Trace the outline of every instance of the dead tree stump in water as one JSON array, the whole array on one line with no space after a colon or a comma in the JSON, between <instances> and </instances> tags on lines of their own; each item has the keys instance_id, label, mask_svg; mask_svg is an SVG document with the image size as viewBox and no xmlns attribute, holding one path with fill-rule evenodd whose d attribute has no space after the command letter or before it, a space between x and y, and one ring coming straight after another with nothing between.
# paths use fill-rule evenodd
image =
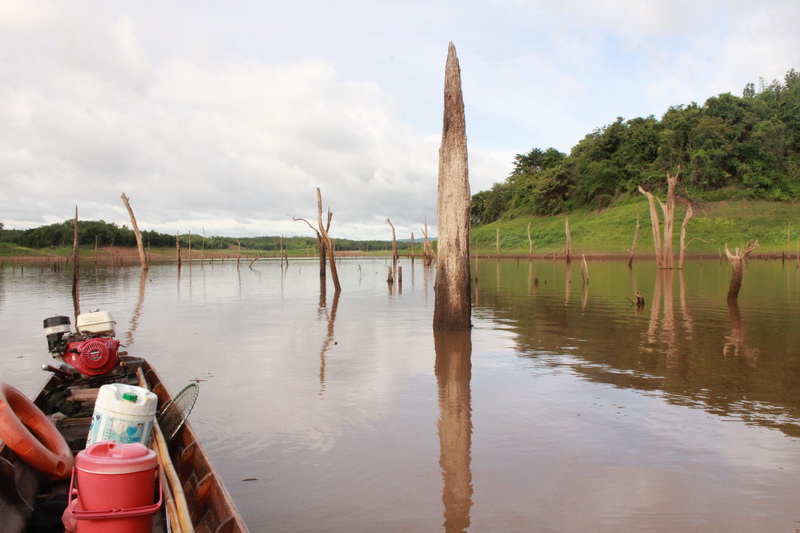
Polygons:
<instances>
[{"instance_id":1,"label":"dead tree stump in water","mask_svg":"<svg viewBox=\"0 0 800 533\"><path fill-rule=\"evenodd\" d=\"M627 264L629 268L632 267L632 263L634 258L635 250L638 241L640 226L640 219L638 209L637 212L636 226L632 246L630 252L629 258Z\"/></svg>"},{"instance_id":2,"label":"dead tree stump in water","mask_svg":"<svg viewBox=\"0 0 800 533\"><path fill-rule=\"evenodd\" d=\"M434 259L436 255L430 242L428 238L427 219L425 217L424 226L422 229L423 237L422 254L423 252L423 265L427 267L432 265Z\"/></svg>"},{"instance_id":3,"label":"dead tree stump in water","mask_svg":"<svg viewBox=\"0 0 800 533\"><path fill-rule=\"evenodd\" d=\"M73 246L73 280L72 293L75 310L76 323L77 322L77 318L80 313L79 296L79 243L78 220L78 207L76 204L75 211L74 225Z\"/></svg>"},{"instance_id":4,"label":"dead tree stump in water","mask_svg":"<svg viewBox=\"0 0 800 533\"><path fill-rule=\"evenodd\" d=\"M565 251L566 257L566 262L571 264L571 245L572 247L571 238L571 234L568 216L565 223L566 243L566 247Z\"/></svg>"},{"instance_id":5,"label":"dead tree stump in water","mask_svg":"<svg viewBox=\"0 0 800 533\"><path fill-rule=\"evenodd\" d=\"M727 296L728 301L737 300L741 286L743 277L743 263L749 255L758 245L758 241L750 241L743 250L736 248L734 253L731 253L726 242L725 246L725 253L732 266L732 275Z\"/></svg>"},{"instance_id":6,"label":"dead tree stump in water","mask_svg":"<svg viewBox=\"0 0 800 533\"><path fill-rule=\"evenodd\" d=\"M139 230L137 222L129 202L129 199L123 191L121 197L128 212L130 217L135 236L137 242L137 246L141 264L142 270L146 271L149 267L144 250L141 233Z\"/></svg>"},{"instance_id":7,"label":"dead tree stump in water","mask_svg":"<svg viewBox=\"0 0 800 533\"><path fill-rule=\"evenodd\" d=\"M327 228L322 222L322 200L320 188L317 188L318 210L318 223L320 232L324 242L328 257L328 262L330 267L332 280L333 280L335 292L337 294L341 291L341 287L336 266L335 255L333 244L328 232L332 215L330 208L328 211L328 221Z\"/></svg>"},{"instance_id":8,"label":"dead tree stump in water","mask_svg":"<svg viewBox=\"0 0 800 533\"><path fill-rule=\"evenodd\" d=\"M434 330L468 330L471 326L471 285L469 265L470 255L470 197L466 129L460 70L455 47L449 43L445 72L443 132L439 156L438 197L438 256L435 289Z\"/></svg>"},{"instance_id":9,"label":"dead tree stump in water","mask_svg":"<svg viewBox=\"0 0 800 533\"><path fill-rule=\"evenodd\" d=\"M653 195L639 186L639 191L648 198L653 235L657 264L660 269L670 269L674 268L673 239L673 232L675 201L675 190L680 172L680 166L677 173L673 175L671 172L667 171L668 190L666 204L658 199L664 217L663 240L660 234L660 225L658 215L655 206L655 200Z\"/></svg>"}]
</instances>

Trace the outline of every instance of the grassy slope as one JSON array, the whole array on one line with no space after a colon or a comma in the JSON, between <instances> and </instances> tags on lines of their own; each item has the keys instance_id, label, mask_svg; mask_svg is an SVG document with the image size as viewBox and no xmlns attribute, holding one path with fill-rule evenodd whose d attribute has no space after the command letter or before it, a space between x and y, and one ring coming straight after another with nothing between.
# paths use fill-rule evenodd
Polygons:
<instances>
[{"instance_id":1,"label":"grassy slope","mask_svg":"<svg viewBox=\"0 0 800 533\"><path fill-rule=\"evenodd\" d=\"M701 203L687 228L687 241L692 241L687 250L688 254L720 254L727 242L731 249L742 246L751 239L759 240L758 253L781 252L797 253L800 248L800 204L737 200ZM638 212L640 220L639 238L636 250L638 254L653 254L653 241L647 201L643 196L622 205L599 211L579 211L568 214L573 244L573 254L592 253L627 254L632 244ZM495 254L496 229L500 228L500 252L504 254L528 254L527 226L530 222L534 255L563 253L565 246L565 215L548 217L525 217L497 222L472 229L473 253ZM0 242L0 257L53 255L68 257L72 255L71 247L43 250L28 249ZM681 225L685 210L680 204L676 209L674 236L674 246L677 253ZM254 250L242 250L242 256L277 257L277 252L261 252ZM163 255L167 258L174 258L175 249L153 249L149 253ZM93 247L88 247L80 253L87 257L93 254ZM308 250L290 250L290 255L305 255ZM205 256L217 255L221 252L205 250ZM199 257L200 250L193 247L193 256ZM787 231L791 232L791 244L787 244ZM237 251L228 249L225 253L235 256Z\"/></svg>"},{"instance_id":2,"label":"grassy slope","mask_svg":"<svg viewBox=\"0 0 800 533\"><path fill-rule=\"evenodd\" d=\"M694 240L687 248L687 254L708 253L720 254L727 242L730 249L742 246L753 238L759 241L757 252L797 252L800 245L800 205L759 201L728 201L702 203L687 226L687 242ZM647 199L641 198L626 204L599 211L578 211L568 215L572 239L572 254L589 253L628 253L634 237L637 213L641 224L636 251L640 253L653 253L653 239ZM500 252L510 254L528 254L527 224L530 223L534 254L562 253L565 248L565 215L550 217L527 217L493 223L473 230L473 251L495 254L496 231L500 228ZM674 247L677 254L681 227L686 207L677 205L674 226ZM791 245L787 246L787 230L791 230ZM657 206L660 217L662 210Z\"/></svg>"}]
</instances>

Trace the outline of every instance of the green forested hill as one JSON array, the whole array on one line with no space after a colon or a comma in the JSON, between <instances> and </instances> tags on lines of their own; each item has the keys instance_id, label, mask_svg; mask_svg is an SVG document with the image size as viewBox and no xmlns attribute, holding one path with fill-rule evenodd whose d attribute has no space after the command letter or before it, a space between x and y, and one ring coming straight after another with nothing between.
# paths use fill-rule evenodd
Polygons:
<instances>
[{"instance_id":1,"label":"green forested hill","mask_svg":"<svg viewBox=\"0 0 800 533\"><path fill-rule=\"evenodd\" d=\"M517 154L512 174L489 190L478 192L472 199L472 221L475 228L495 221L535 215L555 215L582 209L600 209L625 203L638 195L638 185L656 193L666 186L666 171L680 172L678 194L699 202L742 200L797 201L800 197L800 74L792 68L782 81L746 85L741 97L726 93L709 98L703 105L693 104L670 107L659 120L652 116L627 120L621 118L588 134L567 155L552 148L543 149L536 148L526 154Z\"/></svg>"}]
</instances>

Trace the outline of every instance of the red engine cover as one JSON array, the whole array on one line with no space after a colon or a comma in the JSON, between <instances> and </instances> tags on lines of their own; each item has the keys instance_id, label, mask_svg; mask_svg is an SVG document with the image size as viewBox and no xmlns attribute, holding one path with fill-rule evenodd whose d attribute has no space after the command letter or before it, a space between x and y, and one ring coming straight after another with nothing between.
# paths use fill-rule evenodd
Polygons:
<instances>
[{"instance_id":1,"label":"red engine cover","mask_svg":"<svg viewBox=\"0 0 800 533\"><path fill-rule=\"evenodd\" d=\"M94 338L83 341L73 342L68 343L64 360L71 365L82 374L91 376L104 374L110 371L116 366L117 360L117 353L120 343L117 339L104 337L102 338Z\"/></svg>"}]
</instances>

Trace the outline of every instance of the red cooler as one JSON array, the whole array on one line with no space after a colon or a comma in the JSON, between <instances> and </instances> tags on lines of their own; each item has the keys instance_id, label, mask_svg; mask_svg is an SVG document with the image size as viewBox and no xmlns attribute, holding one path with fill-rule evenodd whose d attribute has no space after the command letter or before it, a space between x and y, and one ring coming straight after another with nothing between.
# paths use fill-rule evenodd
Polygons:
<instances>
[{"instance_id":1,"label":"red cooler","mask_svg":"<svg viewBox=\"0 0 800 533\"><path fill-rule=\"evenodd\" d=\"M155 452L140 443L123 444L109 441L95 443L77 454L72 480L69 504L63 518L67 531L81 533L107 532L122 533L151 533L153 515L161 506L160 487L158 501L154 503L155 485L157 480L158 460Z\"/></svg>"}]
</instances>

